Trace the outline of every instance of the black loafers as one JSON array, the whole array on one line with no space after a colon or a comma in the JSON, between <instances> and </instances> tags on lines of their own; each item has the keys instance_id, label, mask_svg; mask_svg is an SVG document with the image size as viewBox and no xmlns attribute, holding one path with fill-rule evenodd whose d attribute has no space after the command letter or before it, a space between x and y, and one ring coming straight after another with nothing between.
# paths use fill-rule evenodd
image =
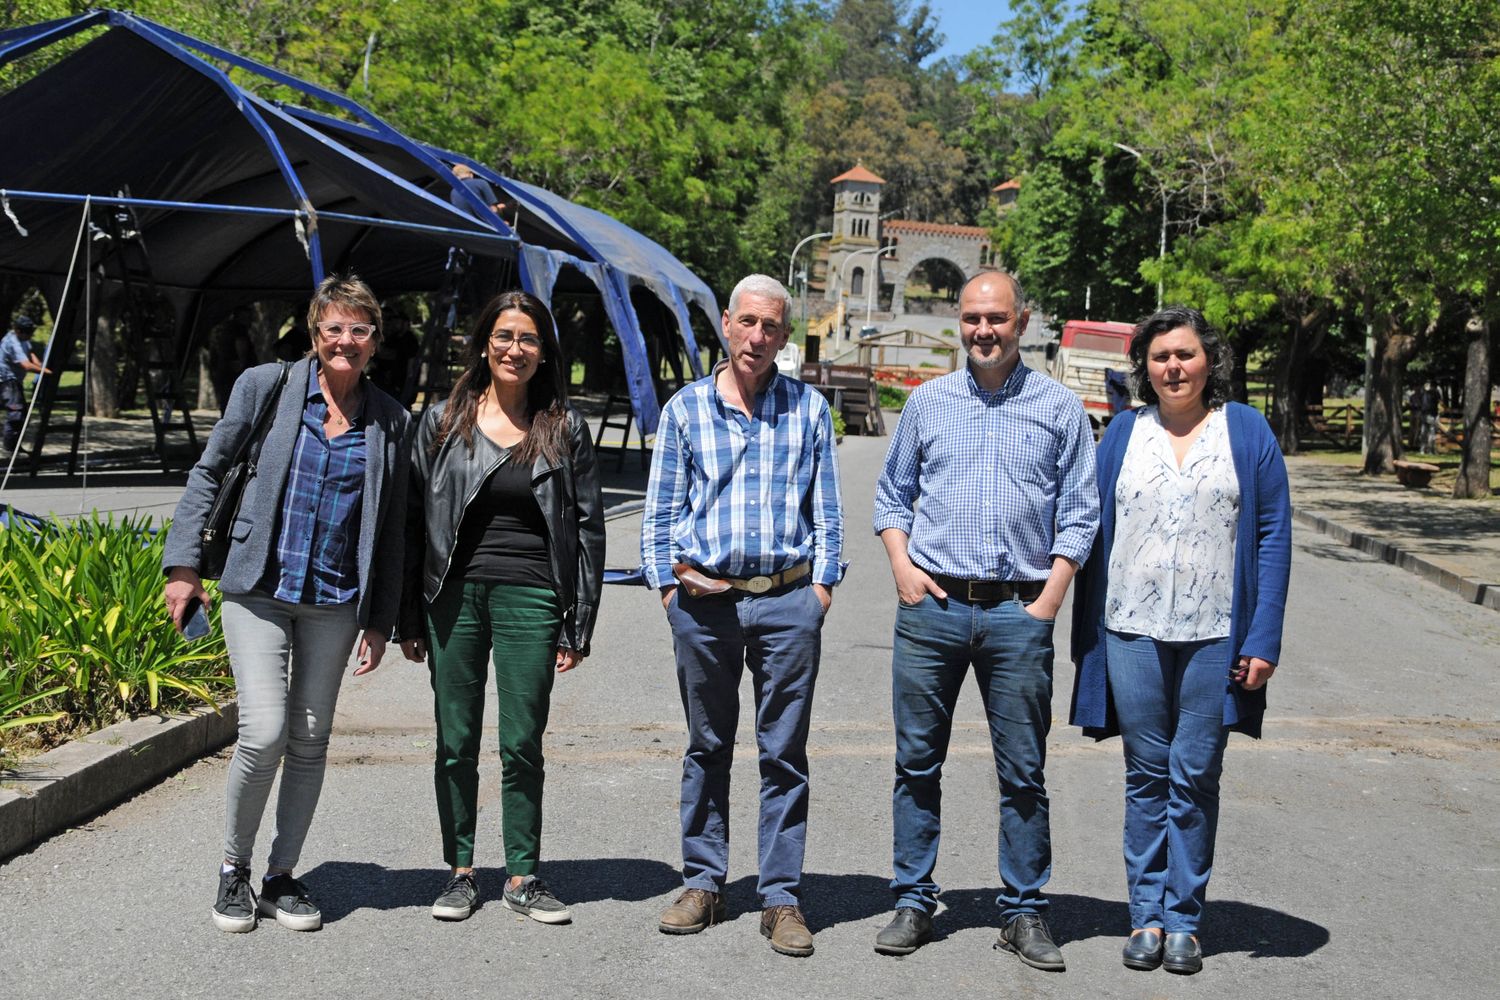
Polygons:
<instances>
[{"instance_id":1,"label":"black loafers","mask_svg":"<svg viewBox=\"0 0 1500 1000\"><path fill-rule=\"evenodd\" d=\"M1173 973L1189 975L1202 971L1202 956L1200 944L1193 935L1186 933L1171 933L1166 935L1162 959L1162 967Z\"/></svg>"},{"instance_id":2,"label":"black loafers","mask_svg":"<svg viewBox=\"0 0 1500 1000\"><path fill-rule=\"evenodd\" d=\"M1123 950L1122 957L1124 966L1131 969L1146 971L1154 970L1162 964L1164 951L1163 934L1162 929L1153 927L1133 931Z\"/></svg>"},{"instance_id":3,"label":"black loafers","mask_svg":"<svg viewBox=\"0 0 1500 1000\"><path fill-rule=\"evenodd\" d=\"M1052 940L1045 920L1035 913L1024 913L1015 917L1002 929L1001 934L993 947L1015 953L1024 964L1045 971L1064 971L1065 965L1061 952Z\"/></svg>"},{"instance_id":4,"label":"black loafers","mask_svg":"<svg viewBox=\"0 0 1500 1000\"><path fill-rule=\"evenodd\" d=\"M877 934L874 948L877 953L889 955L903 955L910 954L932 939L932 918L925 911L909 907L902 907L897 909L890 923Z\"/></svg>"}]
</instances>

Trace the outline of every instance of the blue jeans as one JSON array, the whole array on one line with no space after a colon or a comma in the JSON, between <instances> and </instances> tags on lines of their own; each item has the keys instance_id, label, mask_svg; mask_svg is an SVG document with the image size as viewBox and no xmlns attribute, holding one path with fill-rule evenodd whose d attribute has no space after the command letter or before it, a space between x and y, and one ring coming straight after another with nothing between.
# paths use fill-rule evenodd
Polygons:
<instances>
[{"instance_id":1,"label":"blue jeans","mask_svg":"<svg viewBox=\"0 0 1500 1000\"><path fill-rule=\"evenodd\" d=\"M18 380L0 380L0 403L4 409L3 445L6 451L13 451L19 442L25 415L25 400L22 382Z\"/></svg>"},{"instance_id":2,"label":"blue jeans","mask_svg":"<svg viewBox=\"0 0 1500 1000\"><path fill-rule=\"evenodd\" d=\"M894 878L891 885L899 906L934 911L939 887L933 879L941 830L941 772L949 744L953 713L964 676L971 663L989 723L1000 792L1000 827L998 866L1003 888L997 899L1005 922L1022 913L1043 913L1048 903L1041 890L1051 875L1049 803L1044 780L1045 743L1051 721L1053 621L1033 618L1019 601L971 603L951 595L943 602L927 594L917 605L897 607L893 656L893 711L897 742L893 799Z\"/></svg>"},{"instance_id":3,"label":"blue jeans","mask_svg":"<svg viewBox=\"0 0 1500 1000\"><path fill-rule=\"evenodd\" d=\"M728 868L730 772L739 712L738 690L744 667L750 667L754 692L760 779L758 890L763 906L798 905L805 846L810 777L806 749L814 687L819 665L823 609L811 586L806 584L757 596L739 593L693 598L678 587L668 608L688 733L681 788L681 824L685 887L722 893Z\"/></svg>"},{"instance_id":4,"label":"blue jeans","mask_svg":"<svg viewBox=\"0 0 1500 1000\"><path fill-rule=\"evenodd\" d=\"M1189 642L1168 642L1110 631L1106 633L1107 666L1111 695L1123 737L1126 768L1126 797L1123 841L1132 928L1163 927L1167 933L1197 933L1213 863L1222 762L1228 733L1222 718L1231 657L1228 638Z\"/></svg>"}]
</instances>

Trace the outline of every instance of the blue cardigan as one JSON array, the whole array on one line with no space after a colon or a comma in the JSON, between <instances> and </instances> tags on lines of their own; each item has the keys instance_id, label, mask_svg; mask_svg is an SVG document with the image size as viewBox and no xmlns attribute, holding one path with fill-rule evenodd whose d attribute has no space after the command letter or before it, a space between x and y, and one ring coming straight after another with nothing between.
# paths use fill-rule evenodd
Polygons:
<instances>
[{"instance_id":1,"label":"blue cardigan","mask_svg":"<svg viewBox=\"0 0 1500 1000\"><path fill-rule=\"evenodd\" d=\"M1266 702L1264 688L1249 692L1228 680L1228 671L1240 656L1254 656L1276 664L1279 660L1291 554L1291 510L1285 465L1276 441L1262 414L1250 407L1231 401L1225 408L1231 451L1240 491L1240 508L1235 545L1230 654L1225 666L1224 725L1258 739ZM1070 721L1100 740L1120 733L1108 687L1104 617L1110 553L1114 538L1116 484L1138 411L1126 411L1113 418L1097 449L1097 472L1101 506L1100 529L1090 555L1078 577L1072 621L1072 654L1077 670Z\"/></svg>"}]
</instances>

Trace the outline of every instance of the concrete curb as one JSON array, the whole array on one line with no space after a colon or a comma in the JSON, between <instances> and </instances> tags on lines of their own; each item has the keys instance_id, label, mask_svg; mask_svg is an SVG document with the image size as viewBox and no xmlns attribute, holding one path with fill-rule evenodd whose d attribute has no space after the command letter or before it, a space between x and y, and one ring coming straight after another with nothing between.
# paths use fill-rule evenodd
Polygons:
<instances>
[{"instance_id":1,"label":"concrete curb","mask_svg":"<svg viewBox=\"0 0 1500 1000\"><path fill-rule=\"evenodd\" d=\"M642 499L623 502L607 508L604 512L604 520L609 521L629 514L638 513L644 509L645 501Z\"/></svg>"},{"instance_id":2,"label":"concrete curb","mask_svg":"<svg viewBox=\"0 0 1500 1000\"><path fill-rule=\"evenodd\" d=\"M217 713L206 707L181 716L142 718L119 723L0 771L0 860L25 850L55 833L102 811L181 768L233 741L237 734L238 706L231 700Z\"/></svg>"},{"instance_id":3,"label":"concrete curb","mask_svg":"<svg viewBox=\"0 0 1500 1000\"><path fill-rule=\"evenodd\" d=\"M1414 574L1460 596L1466 601L1500 611L1500 582L1476 580L1459 574L1437 563L1402 548L1396 544L1366 533L1349 528L1322 515L1293 506L1294 520L1332 538L1336 541Z\"/></svg>"}]
</instances>

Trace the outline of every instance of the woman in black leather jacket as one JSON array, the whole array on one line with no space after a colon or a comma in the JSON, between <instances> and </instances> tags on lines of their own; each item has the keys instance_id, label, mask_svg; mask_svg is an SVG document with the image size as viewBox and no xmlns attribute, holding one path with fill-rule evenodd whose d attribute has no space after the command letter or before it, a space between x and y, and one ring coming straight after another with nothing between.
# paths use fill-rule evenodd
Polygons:
<instances>
[{"instance_id":1,"label":"woman in black leather jacket","mask_svg":"<svg viewBox=\"0 0 1500 1000\"><path fill-rule=\"evenodd\" d=\"M485 307L469 340L469 360L449 399L423 413L413 450L407 533L407 570L400 625L403 653L419 662L429 655L437 725L435 784L445 860L453 872L431 910L437 919L462 920L471 914L480 896L473 865L479 751L488 663L493 660L499 699L502 823L508 880L503 893L504 906L545 923L567 923L571 914L538 875L543 781L542 743L554 674L570 670L586 657L601 589L604 542L602 503L588 426L569 404L553 319L543 303L526 292L503 292Z\"/></svg>"}]
</instances>

